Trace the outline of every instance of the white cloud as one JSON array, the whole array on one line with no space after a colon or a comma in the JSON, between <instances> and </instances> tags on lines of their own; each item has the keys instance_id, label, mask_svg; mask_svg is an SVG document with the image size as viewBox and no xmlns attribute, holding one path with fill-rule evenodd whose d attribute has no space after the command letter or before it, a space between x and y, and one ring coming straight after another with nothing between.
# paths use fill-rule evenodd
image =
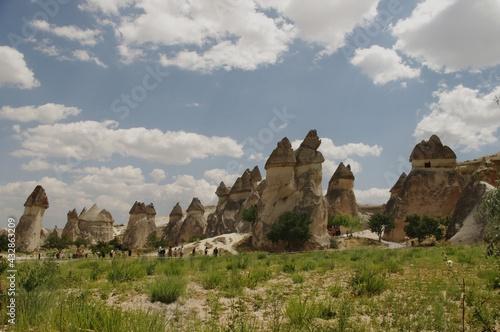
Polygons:
<instances>
[{"instance_id":1,"label":"white cloud","mask_svg":"<svg viewBox=\"0 0 500 332\"><path fill-rule=\"evenodd\" d=\"M275 8L294 23L298 37L310 43L317 44L325 48L320 55L330 55L345 44L346 36L357 26L367 24L373 20L377 14L377 6L380 0L337 1L325 0L318 0L313 3L301 0L279 0L269 1L265 1L259 1L261 6Z\"/></svg>"},{"instance_id":2,"label":"white cloud","mask_svg":"<svg viewBox=\"0 0 500 332\"><path fill-rule=\"evenodd\" d=\"M144 55L142 48L171 47L157 52L161 55L161 63L166 66L173 65L192 70L209 71L220 68L227 69L238 68L250 71L262 65L276 63L282 54L287 51L294 34L293 26L282 19L269 17L259 10L253 1L229 1L225 0L211 1L170 1L160 2L152 0L138 0L134 5L141 13L123 17L115 30L121 41L119 51L127 64L137 57Z\"/></svg>"},{"instance_id":3,"label":"white cloud","mask_svg":"<svg viewBox=\"0 0 500 332\"><path fill-rule=\"evenodd\" d=\"M413 135L415 136L417 140L427 139L433 134L437 134L445 144L455 148L461 148L465 152L476 150L485 145L496 143L499 139L494 135L500 127L500 109L495 102L495 96L500 95L500 86L488 94L483 94L478 91L459 85L450 90L443 88L434 92L434 96L439 100L429 106L431 112L423 116L422 120L418 123Z\"/></svg>"},{"instance_id":4,"label":"white cloud","mask_svg":"<svg viewBox=\"0 0 500 332\"><path fill-rule=\"evenodd\" d=\"M149 175L153 178L153 180L157 183L165 179L166 178L166 174L164 170L155 168L153 171L151 171Z\"/></svg>"},{"instance_id":5,"label":"white cloud","mask_svg":"<svg viewBox=\"0 0 500 332\"><path fill-rule=\"evenodd\" d=\"M218 186L222 180L225 184L227 185L225 186L232 186L236 180L240 175L236 174L229 174L227 170L223 169L213 169L205 171L203 176L210 184Z\"/></svg>"},{"instance_id":6,"label":"white cloud","mask_svg":"<svg viewBox=\"0 0 500 332\"><path fill-rule=\"evenodd\" d=\"M389 200L390 196L390 188L369 188L371 189L364 190L354 189L354 191L357 203L366 204L376 204L380 205L385 203Z\"/></svg>"},{"instance_id":7,"label":"white cloud","mask_svg":"<svg viewBox=\"0 0 500 332\"><path fill-rule=\"evenodd\" d=\"M107 69L107 65L106 65L99 60L96 56L90 54L88 51L84 50L76 50L72 52L73 58L83 62L87 62L91 61L98 65L99 66Z\"/></svg>"},{"instance_id":8,"label":"white cloud","mask_svg":"<svg viewBox=\"0 0 500 332\"><path fill-rule=\"evenodd\" d=\"M22 89L31 89L40 85L40 82L34 77L34 73L27 67L23 54L15 49L8 46L0 46L0 87L6 86L7 87L12 87Z\"/></svg>"},{"instance_id":9,"label":"white cloud","mask_svg":"<svg viewBox=\"0 0 500 332\"><path fill-rule=\"evenodd\" d=\"M30 171L34 171L47 170L52 168L52 167L47 161L36 158L31 160L26 164L22 164L21 167L23 170Z\"/></svg>"},{"instance_id":10,"label":"white cloud","mask_svg":"<svg viewBox=\"0 0 500 332\"><path fill-rule=\"evenodd\" d=\"M71 116L76 116L81 113L81 110L75 107L70 107L60 104L49 103L36 107L35 105L18 107L4 106L0 109L0 119L5 119L23 122L37 121L43 123L53 123Z\"/></svg>"},{"instance_id":11,"label":"white cloud","mask_svg":"<svg viewBox=\"0 0 500 332\"><path fill-rule=\"evenodd\" d=\"M436 71L450 72L470 69L475 70L500 64L500 49L498 45L498 31L500 31L500 2L496 0L426 0L418 4L410 17L399 21L393 28L393 35L398 38L395 48L418 60L423 64Z\"/></svg>"},{"instance_id":12,"label":"white cloud","mask_svg":"<svg viewBox=\"0 0 500 332\"><path fill-rule=\"evenodd\" d=\"M331 177L337 168L340 162L351 165L351 169L355 174L362 171L362 164L351 158L354 157L379 156L383 149L377 145L370 146L363 143L348 143L337 147L330 138L321 138L321 144L317 151L321 152L325 159L323 165L323 174L324 178ZM296 140L291 143L294 150L300 146L302 140Z\"/></svg>"},{"instance_id":13,"label":"white cloud","mask_svg":"<svg viewBox=\"0 0 500 332\"><path fill-rule=\"evenodd\" d=\"M404 64L401 57L397 54L395 50L383 48L377 45L374 45L367 49L357 49L350 61L353 65L361 68L361 71L373 80L374 84L379 85L383 85L391 81L392 81L404 78L414 78L420 76L420 69L410 67Z\"/></svg>"},{"instance_id":14,"label":"white cloud","mask_svg":"<svg viewBox=\"0 0 500 332\"><path fill-rule=\"evenodd\" d=\"M118 122L112 121L97 122L95 120L70 123L59 123L51 125L42 125L22 131L20 135L22 149L11 153L19 157L25 156L42 158L51 157L81 160L101 159L110 157L115 154L140 158L150 161L156 161L175 165L188 164L193 159L203 159L209 156L229 156L238 158L243 155L242 147L234 140L228 137L206 136L194 133L189 133L182 131L170 131L164 132L157 129L147 129L142 127L125 129L118 129Z\"/></svg>"},{"instance_id":15,"label":"white cloud","mask_svg":"<svg viewBox=\"0 0 500 332\"><path fill-rule=\"evenodd\" d=\"M119 10L127 7L135 1L133 0L87 0L83 3L78 5L78 9L93 12L99 11L105 14L110 15L110 14L115 15L119 14Z\"/></svg>"},{"instance_id":16,"label":"white cloud","mask_svg":"<svg viewBox=\"0 0 500 332\"><path fill-rule=\"evenodd\" d=\"M31 21L30 23L33 27L41 31L47 32L59 37L65 38L69 40L75 41L85 46L94 46L103 39L100 36L101 32L98 30L85 29L85 30L73 25L65 26L58 26L51 24L46 21L41 20Z\"/></svg>"},{"instance_id":17,"label":"white cloud","mask_svg":"<svg viewBox=\"0 0 500 332\"><path fill-rule=\"evenodd\" d=\"M141 201L147 203L154 203L158 216L167 215L176 203L180 202L184 209L188 207L193 197L198 197L205 206L215 204L217 198L215 194L216 186L209 183L204 179L197 179L189 175L178 175L173 182L163 185L155 183L146 182L140 169L130 166L111 169L104 167L90 167L73 171L73 182L64 182L54 178L45 177L37 181L20 181L0 185L0 191L10 193L0 203L0 214L7 216L14 216L18 218L22 215L24 202L38 184L42 185L46 191L49 202L49 208L44 214L43 227L52 228L55 224L61 229L67 222L66 213L74 208L79 212L85 207L89 208L96 202L101 209L106 209L111 213L117 224L127 223L129 216L128 212L135 201Z\"/></svg>"}]
</instances>

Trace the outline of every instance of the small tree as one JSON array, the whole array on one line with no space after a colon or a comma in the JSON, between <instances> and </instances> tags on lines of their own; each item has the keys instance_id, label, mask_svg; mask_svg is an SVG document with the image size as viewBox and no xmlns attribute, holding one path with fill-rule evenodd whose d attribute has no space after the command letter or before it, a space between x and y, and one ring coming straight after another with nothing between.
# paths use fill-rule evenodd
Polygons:
<instances>
[{"instance_id":1,"label":"small tree","mask_svg":"<svg viewBox=\"0 0 500 332\"><path fill-rule=\"evenodd\" d=\"M347 215L338 215L334 216L329 216L328 219L328 226L331 227L341 226L346 228L347 230L347 234L351 234L354 232L362 229L364 225L364 223L362 219L358 217L351 217Z\"/></svg>"},{"instance_id":2,"label":"small tree","mask_svg":"<svg viewBox=\"0 0 500 332\"><path fill-rule=\"evenodd\" d=\"M147 237L146 242L148 248L157 248L161 246L166 246L166 242L158 236L156 232L153 232Z\"/></svg>"},{"instance_id":3,"label":"small tree","mask_svg":"<svg viewBox=\"0 0 500 332\"><path fill-rule=\"evenodd\" d=\"M370 216L368 223L368 227L370 230L378 235L378 241L381 242L382 233L386 230L389 230L395 227L394 218L390 216L384 215L382 213L378 212Z\"/></svg>"},{"instance_id":4,"label":"small tree","mask_svg":"<svg viewBox=\"0 0 500 332\"><path fill-rule=\"evenodd\" d=\"M247 222L254 224L257 218L258 210L258 208L256 204L242 210L242 219Z\"/></svg>"},{"instance_id":5,"label":"small tree","mask_svg":"<svg viewBox=\"0 0 500 332\"><path fill-rule=\"evenodd\" d=\"M287 241L289 248L301 246L305 241L309 240L312 236L309 230L309 226L312 222L307 219L307 215L305 212L299 213L288 211L280 215L280 216L277 222L272 225L271 231L267 234L267 238L274 243L278 243L280 240Z\"/></svg>"},{"instance_id":6,"label":"small tree","mask_svg":"<svg viewBox=\"0 0 500 332\"><path fill-rule=\"evenodd\" d=\"M410 216L407 216L406 220L407 224L404 228L404 230L409 237L413 238L417 238L420 244L426 237L434 236L437 240L441 240L443 237L443 232L440 221L436 219L426 216L421 217L415 214Z\"/></svg>"},{"instance_id":7,"label":"small tree","mask_svg":"<svg viewBox=\"0 0 500 332\"><path fill-rule=\"evenodd\" d=\"M498 261L500 271L500 185L497 189L487 192L479 208L478 217L485 218L486 222L485 233L485 240L488 244L487 255L496 258Z\"/></svg>"},{"instance_id":8,"label":"small tree","mask_svg":"<svg viewBox=\"0 0 500 332\"><path fill-rule=\"evenodd\" d=\"M49 234L45 240L44 245L43 243L42 248L49 249L55 249L59 252L60 252L64 249L68 248L72 243L67 235L62 235L60 239L56 234Z\"/></svg>"},{"instance_id":9,"label":"small tree","mask_svg":"<svg viewBox=\"0 0 500 332\"><path fill-rule=\"evenodd\" d=\"M110 253L113 248L112 246L107 243L103 241L99 241L97 244L90 246L90 248L93 254L99 253L102 256L100 257L105 257L106 255Z\"/></svg>"},{"instance_id":10,"label":"small tree","mask_svg":"<svg viewBox=\"0 0 500 332\"><path fill-rule=\"evenodd\" d=\"M112 248L112 250L116 250L120 251L123 250L123 246L119 241L117 237L114 237L113 239L108 242L108 246L109 244Z\"/></svg>"},{"instance_id":11,"label":"small tree","mask_svg":"<svg viewBox=\"0 0 500 332\"><path fill-rule=\"evenodd\" d=\"M7 235L5 234L1 234L0 237L0 251L8 251L8 244L10 243Z\"/></svg>"},{"instance_id":12,"label":"small tree","mask_svg":"<svg viewBox=\"0 0 500 332\"><path fill-rule=\"evenodd\" d=\"M87 247L88 243L87 240L86 240L82 238L78 237L73 243L77 248L80 248L82 246Z\"/></svg>"}]
</instances>

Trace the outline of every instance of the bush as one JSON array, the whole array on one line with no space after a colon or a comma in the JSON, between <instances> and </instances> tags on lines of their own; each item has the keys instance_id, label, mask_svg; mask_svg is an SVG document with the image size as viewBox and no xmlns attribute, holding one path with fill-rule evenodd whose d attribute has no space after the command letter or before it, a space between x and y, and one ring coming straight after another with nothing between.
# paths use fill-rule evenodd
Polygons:
<instances>
[{"instance_id":1,"label":"bush","mask_svg":"<svg viewBox=\"0 0 500 332\"><path fill-rule=\"evenodd\" d=\"M368 223L368 228L373 232L377 234L379 238L379 242L381 242L382 233L387 230L389 230L395 227L394 218L390 217L391 216L384 215L379 212L378 212L370 216Z\"/></svg>"},{"instance_id":2,"label":"bush","mask_svg":"<svg viewBox=\"0 0 500 332\"><path fill-rule=\"evenodd\" d=\"M258 209L257 205L254 204L248 208L243 209L242 212L242 219L247 222L249 222L253 224L256 220L258 215Z\"/></svg>"},{"instance_id":3,"label":"bush","mask_svg":"<svg viewBox=\"0 0 500 332\"><path fill-rule=\"evenodd\" d=\"M201 281L202 287L205 289L214 289L220 286L221 286L222 283L226 275L221 273L222 272L216 269L211 269L209 270L203 274Z\"/></svg>"},{"instance_id":4,"label":"bush","mask_svg":"<svg viewBox=\"0 0 500 332\"><path fill-rule=\"evenodd\" d=\"M301 245L312 237L309 228L311 221L307 219L307 215L305 212L299 213L289 211L284 213L279 217L278 221L272 225L271 231L267 234L267 238L274 243L278 243L280 240L287 241L289 248L293 247L297 247Z\"/></svg>"},{"instance_id":5,"label":"bush","mask_svg":"<svg viewBox=\"0 0 500 332\"><path fill-rule=\"evenodd\" d=\"M199 234L197 235L193 235L188 239L188 243L191 243L203 240L204 238L205 240L205 235L203 234Z\"/></svg>"},{"instance_id":6,"label":"bush","mask_svg":"<svg viewBox=\"0 0 500 332\"><path fill-rule=\"evenodd\" d=\"M433 236L438 240L441 240L443 237L443 230L441 229L439 220L426 216L421 217L415 214L406 218L407 225L404 228L404 230L409 237L413 238L417 238L419 242L421 242L428 237Z\"/></svg>"},{"instance_id":7,"label":"bush","mask_svg":"<svg viewBox=\"0 0 500 332\"><path fill-rule=\"evenodd\" d=\"M174 303L177 299L185 294L187 284L185 279L181 277L162 277L154 281L150 286L151 302L155 302L158 301L167 304Z\"/></svg>"},{"instance_id":8,"label":"bush","mask_svg":"<svg viewBox=\"0 0 500 332\"><path fill-rule=\"evenodd\" d=\"M374 295L382 293L387 287L387 284L384 278L377 269L369 267L365 265L361 265L361 266L357 268L354 277L351 279L350 284L353 290L356 295Z\"/></svg>"}]
</instances>

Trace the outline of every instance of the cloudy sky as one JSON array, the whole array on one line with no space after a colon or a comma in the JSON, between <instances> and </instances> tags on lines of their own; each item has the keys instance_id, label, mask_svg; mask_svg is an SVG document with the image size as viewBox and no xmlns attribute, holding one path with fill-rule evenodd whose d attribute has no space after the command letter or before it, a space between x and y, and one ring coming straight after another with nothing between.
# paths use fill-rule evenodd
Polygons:
<instances>
[{"instance_id":1,"label":"cloudy sky","mask_svg":"<svg viewBox=\"0 0 500 332\"><path fill-rule=\"evenodd\" d=\"M38 183L46 189L50 205L44 216L44 227L65 226L67 211L97 204L112 213L117 224L127 223L129 209L136 200L154 204L159 215L167 215L178 201L185 210L195 195L207 206L216 203L215 189L221 180L230 186L245 169L258 165L265 177L264 163L278 141L287 136L296 148L310 129L316 129L322 140L324 190L339 162L350 163L355 174L355 192L360 203L384 203L401 172L410 170L408 157L415 143L436 133L464 161L499 151L500 108L494 100L500 93L500 0L355 0L212 0L80 0L9 0L0 2L0 133L2 157L0 163L0 210L4 218L22 215L24 201Z\"/></svg>"}]
</instances>

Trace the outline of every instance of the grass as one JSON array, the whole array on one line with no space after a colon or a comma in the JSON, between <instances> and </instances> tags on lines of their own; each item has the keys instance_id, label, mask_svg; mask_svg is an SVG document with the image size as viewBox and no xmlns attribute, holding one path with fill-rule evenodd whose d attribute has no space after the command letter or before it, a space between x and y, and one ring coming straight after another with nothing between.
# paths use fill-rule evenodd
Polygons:
<instances>
[{"instance_id":1,"label":"grass","mask_svg":"<svg viewBox=\"0 0 500 332\"><path fill-rule=\"evenodd\" d=\"M373 246L361 247L347 251L326 251L311 253L270 255L261 253L216 257L195 256L182 259L134 258L18 262L16 325L8 325L4 309L8 299L6 295L6 273L2 274L0 291L1 323L7 331L289 331L458 331L462 329L462 281L466 283L465 300L465 326L467 331L500 331L500 290L498 266L484 255L485 246L468 247L439 245L434 247L391 250ZM447 266L446 260L452 260L452 266Z\"/></svg>"}]
</instances>

